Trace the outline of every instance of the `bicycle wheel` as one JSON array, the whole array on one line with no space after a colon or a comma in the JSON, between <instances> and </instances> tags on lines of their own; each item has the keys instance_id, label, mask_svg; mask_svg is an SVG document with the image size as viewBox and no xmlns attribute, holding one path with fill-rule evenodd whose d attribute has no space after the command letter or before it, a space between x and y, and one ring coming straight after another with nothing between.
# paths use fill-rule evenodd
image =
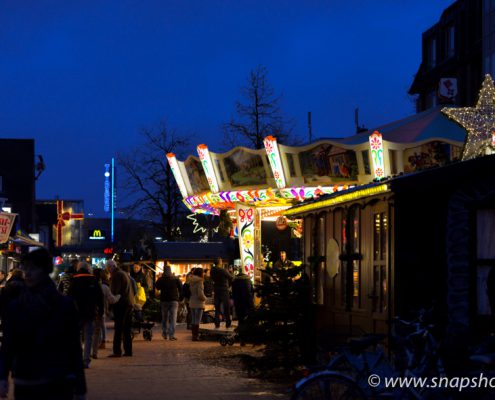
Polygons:
<instances>
[{"instance_id":1,"label":"bicycle wheel","mask_svg":"<svg viewBox=\"0 0 495 400\"><path fill-rule=\"evenodd\" d=\"M339 374L330 372L322 372L311 375L298 383L291 397L291 400L365 400L367 397L356 383L351 379Z\"/></svg>"}]
</instances>

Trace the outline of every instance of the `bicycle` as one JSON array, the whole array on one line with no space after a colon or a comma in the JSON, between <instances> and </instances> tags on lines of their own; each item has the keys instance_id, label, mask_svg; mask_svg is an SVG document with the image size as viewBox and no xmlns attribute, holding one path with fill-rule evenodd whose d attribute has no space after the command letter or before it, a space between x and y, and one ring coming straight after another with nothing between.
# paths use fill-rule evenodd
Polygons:
<instances>
[{"instance_id":1,"label":"bicycle","mask_svg":"<svg viewBox=\"0 0 495 400\"><path fill-rule=\"evenodd\" d=\"M397 398L423 399L426 395L423 391L408 387L388 390L382 383L376 387L369 386L368 380L372 372L381 377L418 377L427 371L432 372L432 367L435 365L437 376L446 375L442 360L438 353L439 345L431 332L433 326L424 324L424 312L422 312L417 320L410 322L398 319L393 322L407 327L411 331L402 337L394 337L394 345L402 344L403 348L392 357L394 362L390 362L383 347L378 344L384 339L386 335L366 335L359 339L353 339L334 357L330 361L324 370L313 373L297 382L291 400L308 399L343 399L347 398L345 393L351 392L373 398L385 395L390 395ZM347 390L341 397L337 397L331 392L333 385L338 387L338 383L342 381L342 377L350 379L354 385L345 380ZM423 346L418 346L417 339L421 339ZM307 394L311 392L311 398ZM373 348L372 352L367 350Z\"/></svg>"}]
</instances>

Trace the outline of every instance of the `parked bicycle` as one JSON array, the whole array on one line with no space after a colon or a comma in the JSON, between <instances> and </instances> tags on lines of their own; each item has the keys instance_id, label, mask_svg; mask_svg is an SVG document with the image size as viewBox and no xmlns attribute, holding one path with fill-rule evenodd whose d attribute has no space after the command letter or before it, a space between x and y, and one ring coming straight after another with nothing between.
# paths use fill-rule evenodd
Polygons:
<instances>
[{"instance_id":1,"label":"parked bicycle","mask_svg":"<svg viewBox=\"0 0 495 400\"><path fill-rule=\"evenodd\" d=\"M419 388L407 387L390 389L385 387L383 378L376 387L369 383L370 376L374 374L382 378L389 377L423 377L432 375L420 375L426 373L441 376L446 375L442 360L438 352L439 344L432 333L433 325L425 323L424 312L415 320L410 322L399 319L394 320L394 326L400 326L403 335L392 335L392 356L388 358L384 346L379 345L386 335L366 335L361 338L351 340L334 356L323 370L313 373L297 382L291 400L310 399L355 399L374 398L386 396L399 399L426 399L426 393ZM407 328L407 333L401 328Z\"/></svg>"}]
</instances>

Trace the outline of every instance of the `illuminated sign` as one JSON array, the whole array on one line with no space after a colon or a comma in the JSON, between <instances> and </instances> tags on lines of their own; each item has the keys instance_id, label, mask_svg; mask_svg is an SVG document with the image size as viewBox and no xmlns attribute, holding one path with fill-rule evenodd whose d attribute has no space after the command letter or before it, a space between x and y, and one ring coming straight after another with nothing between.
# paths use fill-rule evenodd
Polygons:
<instances>
[{"instance_id":1,"label":"illuminated sign","mask_svg":"<svg viewBox=\"0 0 495 400\"><path fill-rule=\"evenodd\" d=\"M379 180L384 178L384 157L383 150L382 135L376 130L369 138L372 159L375 179Z\"/></svg>"},{"instance_id":2,"label":"illuminated sign","mask_svg":"<svg viewBox=\"0 0 495 400\"><path fill-rule=\"evenodd\" d=\"M201 144L197 146L197 151L207 179L210 189L212 193L216 193L219 191L219 187L213 167L213 166L207 145Z\"/></svg>"},{"instance_id":3,"label":"illuminated sign","mask_svg":"<svg viewBox=\"0 0 495 400\"><path fill-rule=\"evenodd\" d=\"M113 254L113 248L105 248L104 250L104 254Z\"/></svg>"},{"instance_id":4,"label":"illuminated sign","mask_svg":"<svg viewBox=\"0 0 495 400\"><path fill-rule=\"evenodd\" d=\"M105 171L104 175L105 179L104 184L104 209L105 213L110 211L110 175L111 177L110 168L110 164L106 162L105 167Z\"/></svg>"},{"instance_id":5,"label":"illuminated sign","mask_svg":"<svg viewBox=\"0 0 495 400\"><path fill-rule=\"evenodd\" d=\"M239 228L239 242L241 253L242 263L244 272L252 278L254 276L255 252L255 220L258 216L254 207L245 206L241 204L236 204L237 218L237 225Z\"/></svg>"},{"instance_id":6,"label":"illuminated sign","mask_svg":"<svg viewBox=\"0 0 495 400\"><path fill-rule=\"evenodd\" d=\"M94 229L89 232L88 238L91 240L105 240L106 238L106 236L105 231L98 229Z\"/></svg>"},{"instance_id":7,"label":"illuminated sign","mask_svg":"<svg viewBox=\"0 0 495 400\"><path fill-rule=\"evenodd\" d=\"M57 215L57 222L54 226L56 232L55 245L57 247L63 246L63 229L66 225L70 225L72 220L80 220L84 219L84 213L73 213L71 208L68 212L64 208L64 203L61 199L56 201Z\"/></svg>"},{"instance_id":8,"label":"illuminated sign","mask_svg":"<svg viewBox=\"0 0 495 400\"><path fill-rule=\"evenodd\" d=\"M273 174L278 188L285 188L286 182L282 165L280 155L276 138L272 136L267 136L264 140L264 144Z\"/></svg>"},{"instance_id":9,"label":"illuminated sign","mask_svg":"<svg viewBox=\"0 0 495 400\"><path fill-rule=\"evenodd\" d=\"M180 171L178 163L176 157L174 153L169 153L166 155L170 167L174 176L180 191L183 198L187 197L188 194L186 188L182 175Z\"/></svg>"}]
</instances>

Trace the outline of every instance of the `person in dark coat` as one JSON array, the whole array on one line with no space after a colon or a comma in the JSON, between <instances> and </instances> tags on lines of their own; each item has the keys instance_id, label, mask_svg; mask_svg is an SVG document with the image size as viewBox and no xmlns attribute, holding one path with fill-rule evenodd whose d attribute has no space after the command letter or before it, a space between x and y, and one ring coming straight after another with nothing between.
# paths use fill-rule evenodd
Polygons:
<instances>
[{"instance_id":1,"label":"person in dark coat","mask_svg":"<svg viewBox=\"0 0 495 400\"><path fill-rule=\"evenodd\" d=\"M106 267L111 275L111 281L110 288L113 295L120 295L120 299L113 305L114 325L113 353L108 357L122 357L122 341L124 349L124 356L129 357L133 355L132 338L132 313L134 302L134 296L131 281L129 274L121 269L114 260L107 260Z\"/></svg>"},{"instance_id":2,"label":"person in dark coat","mask_svg":"<svg viewBox=\"0 0 495 400\"><path fill-rule=\"evenodd\" d=\"M148 287L147 278L142 266L138 263L134 263L132 270L130 272L131 276L135 281L135 282L140 284L145 290L147 292L149 288Z\"/></svg>"},{"instance_id":3,"label":"person in dark coat","mask_svg":"<svg viewBox=\"0 0 495 400\"><path fill-rule=\"evenodd\" d=\"M215 320L215 327L220 327L220 314L224 315L227 329L231 326L231 319L229 299L230 299L230 286L233 279L231 273L224 268L222 259L218 257L216 264L211 270L211 278L213 282L214 290Z\"/></svg>"},{"instance_id":4,"label":"person in dark coat","mask_svg":"<svg viewBox=\"0 0 495 400\"><path fill-rule=\"evenodd\" d=\"M239 333L241 345L244 345L243 329L245 321L248 315L254 307L254 303L253 298L254 294L254 290L252 282L249 276L241 269L232 282L232 295L233 297L235 310L238 320Z\"/></svg>"},{"instance_id":5,"label":"person in dark coat","mask_svg":"<svg viewBox=\"0 0 495 400\"><path fill-rule=\"evenodd\" d=\"M173 275L170 266L166 265L164 268L163 274L157 281L155 285L156 290L160 290L160 297L162 316L162 336L165 340L168 339L173 341L178 339L175 336L175 331L177 318L178 306L179 301L182 301L182 284L178 277Z\"/></svg>"},{"instance_id":6,"label":"person in dark coat","mask_svg":"<svg viewBox=\"0 0 495 400\"><path fill-rule=\"evenodd\" d=\"M25 273L25 285L18 297L9 304L5 317L5 327L3 341L0 351L0 397L6 397L8 393L8 377L11 372L14 384L14 396L16 400L39 399L66 400L85 399L86 389L76 307L72 299L61 295L48 275L53 271L52 258L46 249L40 248L26 255L21 266Z\"/></svg>"},{"instance_id":7,"label":"person in dark coat","mask_svg":"<svg viewBox=\"0 0 495 400\"><path fill-rule=\"evenodd\" d=\"M83 359L85 368L89 368L91 358L93 337L96 318L102 318L104 310L104 304L102 288L96 277L91 272L91 268L87 262L79 262L77 269L77 273L73 275L67 295L74 299L77 308L79 312L79 321L82 334L82 338L84 342L84 354Z\"/></svg>"},{"instance_id":8,"label":"person in dark coat","mask_svg":"<svg viewBox=\"0 0 495 400\"><path fill-rule=\"evenodd\" d=\"M0 305L1 309L0 314L2 321L5 316L4 314L8 308L8 305L14 300L18 298L25 286L24 277L24 272L19 269L14 269L10 274L9 272L9 277L4 288L2 288L0 298Z\"/></svg>"},{"instance_id":9,"label":"person in dark coat","mask_svg":"<svg viewBox=\"0 0 495 400\"><path fill-rule=\"evenodd\" d=\"M72 260L70 265L65 272L60 275L59 281L57 287L57 288L62 294L67 295L68 292L70 287L73 275L76 273L78 264L79 264L79 260L75 259L73 260Z\"/></svg>"}]
</instances>

